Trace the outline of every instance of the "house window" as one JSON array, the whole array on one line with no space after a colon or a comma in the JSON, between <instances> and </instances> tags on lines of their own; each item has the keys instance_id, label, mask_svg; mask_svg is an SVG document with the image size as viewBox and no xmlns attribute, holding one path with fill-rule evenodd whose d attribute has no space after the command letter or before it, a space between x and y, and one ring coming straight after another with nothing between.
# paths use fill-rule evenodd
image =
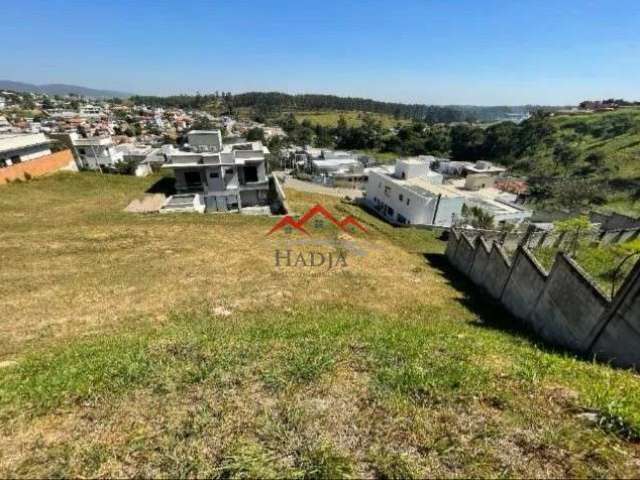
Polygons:
<instances>
[{"instance_id":1,"label":"house window","mask_svg":"<svg viewBox=\"0 0 640 480\"><path fill-rule=\"evenodd\" d=\"M201 187L202 183L201 177L199 172L189 171L184 173L185 182L187 186L187 187L192 188L197 187Z\"/></svg>"},{"instance_id":2,"label":"house window","mask_svg":"<svg viewBox=\"0 0 640 480\"><path fill-rule=\"evenodd\" d=\"M219 178L219 172L215 171L216 172L210 172L209 177L212 178Z\"/></svg>"},{"instance_id":3,"label":"house window","mask_svg":"<svg viewBox=\"0 0 640 480\"><path fill-rule=\"evenodd\" d=\"M21 160L19 156L14 156L10 158L12 159L11 160L12 164L16 164L21 163Z\"/></svg>"},{"instance_id":4,"label":"house window","mask_svg":"<svg viewBox=\"0 0 640 480\"><path fill-rule=\"evenodd\" d=\"M407 198L406 203L407 206L410 205L410 198Z\"/></svg>"},{"instance_id":5,"label":"house window","mask_svg":"<svg viewBox=\"0 0 640 480\"><path fill-rule=\"evenodd\" d=\"M234 173L234 172L233 168L226 168L225 171L225 175L233 175Z\"/></svg>"},{"instance_id":6,"label":"house window","mask_svg":"<svg viewBox=\"0 0 640 480\"><path fill-rule=\"evenodd\" d=\"M384 194L388 197L389 197L391 189L389 186L385 186L384 189Z\"/></svg>"},{"instance_id":7,"label":"house window","mask_svg":"<svg viewBox=\"0 0 640 480\"><path fill-rule=\"evenodd\" d=\"M395 212L394 213L394 209L388 206L387 207L387 214L391 217L393 217Z\"/></svg>"},{"instance_id":8,"label":"house window","mask_svg":"<svg viewBox=\"0 0 640 480\"><path fill-rule=\"evenodd\" d=\"M398 213L397 215L397 219L398 223L405 224L407 224L408 223L406 218L402 215Z\"/></svg>"},{"instance_id":9,"label":"house window","mask_svg":"<svg viewBox=\"0 0 640 480\"><path fill-rule=\"evenodd\" d=\"M244 169L244 177L246 182L257 182L258 180L258 171L257 166L245 166Z\"/></svg>"},{"instance_id":10,"label":"house window","mask_svg":"<svg viewBox=\"0 0 640 480\"><path fill-rule=\"evenodd\" d=\"M80 155L84 155L86 154L86 150L83 148L78 148L78 152Z\"/></svg>"},{"instance_id":11,"label":"house window","mask_svg":"<svg viewBox=\"0 0 640 480\"><path fill-rule=\"evenodd\" d=\"M399 201L401 201L402 203L403 199L403 194L399 194Z\"/></svg>"}]
</instances>

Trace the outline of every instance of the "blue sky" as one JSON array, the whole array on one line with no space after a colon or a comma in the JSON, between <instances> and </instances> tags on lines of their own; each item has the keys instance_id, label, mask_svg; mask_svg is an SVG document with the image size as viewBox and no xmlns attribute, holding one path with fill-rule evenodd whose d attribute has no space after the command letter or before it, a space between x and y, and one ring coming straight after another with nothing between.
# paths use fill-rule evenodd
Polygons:
<instances>
[{"instance_id":1,"label":"blue sky","mask_svg":"<svg viewBox=\"0 0 640 480\"><path fill-rule=\"evenodd\" d=\"M640 100L640 0L579 1L513 0L399 0L395 2L371 0L168 1L164 0L62 1L15 0L3 2L0 26L0 78L37 83L69 83L92 87L153 94L259 90L295 93L326 93L376 98L381 100L441 104L573 104L585 98L620 97Z\"/></svg>"}]
</instances>

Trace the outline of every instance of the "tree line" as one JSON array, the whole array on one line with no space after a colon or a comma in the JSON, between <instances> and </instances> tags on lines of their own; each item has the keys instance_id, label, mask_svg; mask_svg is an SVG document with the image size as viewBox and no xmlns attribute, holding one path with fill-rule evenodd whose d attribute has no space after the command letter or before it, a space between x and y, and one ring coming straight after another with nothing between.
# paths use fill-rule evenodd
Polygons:
<instances>
[{"instance_id":1,"label":"tree line","mask_svg":"<svg viewBox=\"0 0 640 480\"><path fill-rule=\"evenodd\" d=\"M525 113L530 107L488 106L443 106L419 104L408 104L378 101L370 99L354 97L344 97L332 95L306 94L292 95L276 92L250 92L233 95L229 92L215 92L211 94L181 95L163 97L155 96L134 96L130 99L136 104L143 104L156 107L174 107L188 109L201 109L210 106L220 107L221 113L232 114L240 108L251 109L255 115L262 118L275 117L287 112L304 111L358 111L384 114L399 118L417 120L429 123L446 123L480 121L492 121L504 117L509 114Z\"/></svg>"}]
</instances>

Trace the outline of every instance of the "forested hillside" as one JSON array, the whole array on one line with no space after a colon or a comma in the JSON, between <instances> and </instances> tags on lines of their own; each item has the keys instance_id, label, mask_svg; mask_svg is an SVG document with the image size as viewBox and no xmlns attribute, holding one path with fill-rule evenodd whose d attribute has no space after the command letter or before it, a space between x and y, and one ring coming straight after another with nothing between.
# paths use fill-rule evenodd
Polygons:
<instances>
[{"instance_id":1,"label":"forested hillside","mask_svg":"<svg viewBox=\"0 0 640 480\"><path fill-rule=\"evenodd\" d=\"M284 117L279 121L287 133L289 142L300 145L313 144L317 146L388 153L400 156L431 154L467 161L490 160L510 167L512 173L528 178L533 201L542 207L572 209L597 207L606 210L614 210L629 214L640 214L640 108L623 108L612 112L577 115L555 115L541 110L522 123L503 122L484 127L476 124L430 125L420 122L404 123L391 132L373 115L363 115L359 124L349 124L345 118L340 118L335 128L314 124L307 119L300 123L293 114Z\"/></svg>"},{"instance_id":2,"label":"forested hillside","mask_svg":"<svg viewBox=\"0 0 640 480\"><path fill-rule=\"evenodd\" d=\"M597 205L627 213L640 213L640 108L622 108L615 111L577 115L552 115L540 113L519 125L502 123L484 129L468 126L455 126L450 131L451 154L454 158L467 160L486 159L496 161L508 166L515 172L528 177L534 199L540 202L571 208L586 205Z\"/></svg>"},{"instance_id":3,"label":"forested hillside","mask_svg":"<svg viewBox=\"0 0 640 480\"><path fill-rule=\"evenodd\" d=\"M169 106L185 108L216 108L222 112L232 114L242 109L248 109L255 115L263 118L277 116L286 112L307 111L355 111L386 114L396 118L413 119L433 123L446 123L466 121L493 121L504 118L509 114L522 114L529 110L528 106L511 107L507 106L442 106L418 104L408 104L376 101L371 99L312 94L292 95L275 92L252 92L237 94L215 92L208 95L182 95L166 97L142 96L130 97L136 103L157 106Z\"/></svg>"}]
</instances>

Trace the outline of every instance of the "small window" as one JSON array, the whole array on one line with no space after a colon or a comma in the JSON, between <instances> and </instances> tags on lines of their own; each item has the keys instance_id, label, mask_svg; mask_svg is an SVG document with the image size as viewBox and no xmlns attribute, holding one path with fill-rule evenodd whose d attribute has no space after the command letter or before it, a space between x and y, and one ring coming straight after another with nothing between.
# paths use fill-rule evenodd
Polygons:
<instances>
[{"instance_id":1,"label":"small window","mask_svg":"<svg viewBox=\"0 0 640 480\"><path fill-rule=\"evenodd\" d=\"M387 196L389 196L391 189L390 187L386 186L384 188L384 194Z\"/></svg>"},{"instance_id":2,"label":"small window","mask_svg":"<svg viewBox=\"0 0 640 480\"><path fill-rule=\"evenodd\" d=\"M244 178L246 182L257 182L258 180L258 170L256 166L245 166L244 169Z\"/></svg>"},{"instance_id":3,"label":"small window","mask_svg":"<svg viewBox=\"0 0 640 480\"><path fill-rule=\"evenodd\" d=\"M80 155L84 155L86 154L86 150L84 148L80 148L79 147L78 152Z\"/></svg>"},{"instance_id":4,"label":"small window","mask_svg":"<svg viewBox=\"0 0 640 480\"><path fill-rule=\"evenodd\" d=\"M402 203L403 199L403 194L399 194L399 201L401 201Z\"/></svg>"},{"instance_id":5,"label":"small window","mask_svg":"<svg viewBox=\"0 0 640 480\"><path fill-rule=\"evenodd\" d=\"M234 173L234 169L232 168L226 168L225 171L225 175L233 175Z\"/></svg>"},{"instance_id":6,"label":"small window","mask_svg":"<svg viewBox=\"0 0 640 480\"><path fill-rule=\"evenodd\" d=\"M407 198L406 203L406 205L410 205L410 198Z\"/></svg>"},{"instance_id":7,"label":"small window","mask_svg":"<svg viewBox=\"0 0 640 480\"><path fill-rule=\"evenodd\" d=\"M215 171L216 172L210 172L209 177L212 178L219 178L219 172Z\"/></svg>"}]
</instances>

